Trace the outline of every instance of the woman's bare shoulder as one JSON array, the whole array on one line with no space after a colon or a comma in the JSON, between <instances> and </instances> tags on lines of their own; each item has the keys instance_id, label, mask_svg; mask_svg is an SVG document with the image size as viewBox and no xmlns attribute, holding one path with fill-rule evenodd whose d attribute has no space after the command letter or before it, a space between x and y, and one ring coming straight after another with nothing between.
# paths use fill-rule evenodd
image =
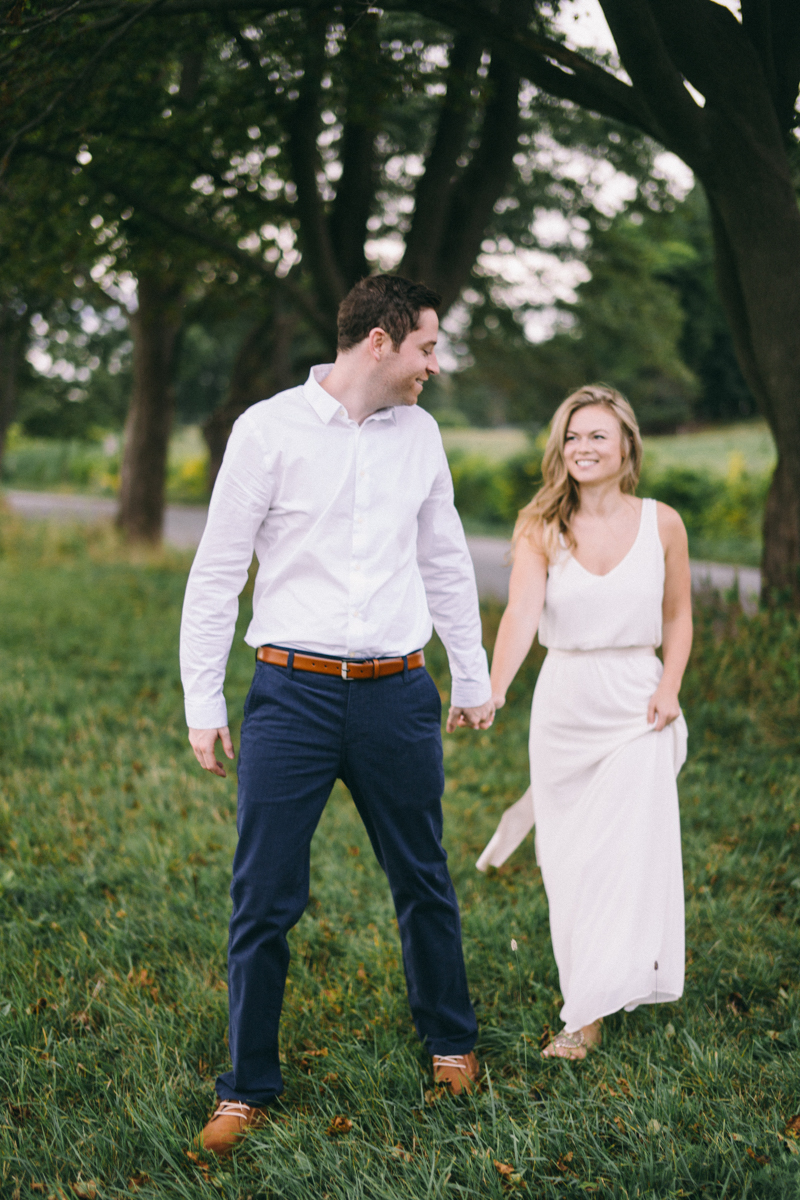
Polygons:
<instances>
[{"instance_id":1,"label":"woman's bare shoulder","mask_svg":"<svg viewBox=\"0 0 800 1200\"><path fill-rule=\"evenodd\" d=\"M685 526L679 513L672 507L660 501L656 501L658 530L662 542L666 549L671 544L677 547L689 544Z\"/></svg>"}]
</instances>

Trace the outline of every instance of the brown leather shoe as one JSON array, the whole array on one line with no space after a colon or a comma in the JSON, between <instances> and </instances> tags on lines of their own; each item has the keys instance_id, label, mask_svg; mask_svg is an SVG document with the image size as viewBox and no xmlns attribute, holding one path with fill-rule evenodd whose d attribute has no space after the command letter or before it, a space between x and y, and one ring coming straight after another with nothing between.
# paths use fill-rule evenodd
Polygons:
<instances>
[{"instance_id":1,"label":"brown leather shoe","mask_svg":"<svg viewBox=\"0 0 800 1200\"><path fill-rule=\"evenodd\" d=\"M478 1061L474 1053L470 1052L462 1055L433 1055L433 1065L434 1083L440 1083L447 1084L454 1095L458 1095L462 1092L471 1093L473 1085L478 1081L480 1074L480 1069Z\"/></svg>"},{"instance_id":2,"label":"brown leather shoe","mask_svg":"<svg viewBox=\"0 0 800 1200\"><path fill-rule=\"evenodd\" d=\"M221 1157L228 1156L246 1130L263 1124L266 1118L266 1112L264 1108L249 1105L243 1102L220 1100L214 1113L196 1140L196 1147Z\"/></svg>"}]
</instances>

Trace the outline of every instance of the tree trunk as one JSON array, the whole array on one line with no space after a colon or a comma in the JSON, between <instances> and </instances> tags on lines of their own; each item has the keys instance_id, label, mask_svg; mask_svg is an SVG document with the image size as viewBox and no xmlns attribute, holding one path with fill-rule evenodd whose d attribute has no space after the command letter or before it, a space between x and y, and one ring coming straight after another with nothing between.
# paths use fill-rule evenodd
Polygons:
<instances>
[{"instance_id":1,"label":"tree trunk","mask_svg":"<svg viewBox=\"0 0 800 1200\"><path fill-rule=\"evenodd\" d=\"M265 317L254 326L244 340L235 361L225 402L206 420L202 432L209 450L209 485L213 490L233 423L251 405L291 386L298 381L293 379L291 349L299 318L295 313L278 311Z\"/></svg>"},{"instance_id":2,"label":"tree trunk","mask_svg":"<svg viewBox=\"0 0 800 1200\"><path fill-rule=\"evenodd\" d=\"M1 473L8 430L16 414L17 404L19 364L23 338L23 330L21 322L9 319L8 314L0 312L0 471Z\"/></svg>"},{"instance_id":3,"label":"tree trunk","mask_svg":"<svg viewBox=\"0 0 800 1200\"><path fill-rule=\"evenodd\" d=\"M172 378L178 334L182 323L182 286L173 277L144 271L138 279L138 311L130 317L130 325L133 341L133 380L130 407L126 423L121 478L120 506L116 522L128 540L158 543L162 535L168 444L174 409L174 392Z\"/></svg>"},{"instance_id":4,"label":"tree trunk","mask_svg":"<svg viewBox=\"0 0 800 1200\"><path fill-rule=\"evenodd\" d=\"M742 372L773 433L779 457L765 512L762 566L762 598L769 603L780 598L800 607L800 334L800 216L785 156L768 155L763 144L743 150L738 129L733 137L740 145L726 147L721 129L714 140L724 158L704 182L709 197L715 243L717 280Z\"/></svg>"}]
</instances>

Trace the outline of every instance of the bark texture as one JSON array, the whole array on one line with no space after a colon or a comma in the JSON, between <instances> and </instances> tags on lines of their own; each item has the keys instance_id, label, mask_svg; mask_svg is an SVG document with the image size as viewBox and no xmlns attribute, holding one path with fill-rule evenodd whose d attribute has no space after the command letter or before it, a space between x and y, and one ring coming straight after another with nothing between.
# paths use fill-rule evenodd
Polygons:
<instances>
[{"instance_id":1,"label":"bark texture","mask_svg":"<svg viewBox=\"0 0 800 1200\"><path fill-rule=\"evenodd\" d=\"M9 311L0 309L0 471L2 467L8 430L15 417L17 409L18 383L20 362L24 340L22 323L15 319Z\"/></svg>"},{"instance_id":2,"label":"bark texture","mask_svg":"<svg viewBox=\"0 0 800 1200\"><path fill-rule=\"evenodd\" d=\"M168 275L144 271L138 278L138 311L129 319L133 343L133 378L130 406L125 429L121 479L120 506L116 522L128 540L158 543L162 535L168 446L174 411L174 391L172 381L177 341L182 321L183 298L181 282Z\"/></svg>"},{"instance_id":3,"label":"bark texture","mask_svg":"<svg viewBox=\"0 0 800 1200\"><path fill-rule=\"evenodd\" d=\"M209 485L213 490L233 423L251 405L291 386L297 381L293 377L292 344L298 322L297 316L292 311L271 312L256 323L243 342L234 365L225 402L207 419L203 427L203 434L209 450Z\"/></svg>"}]
</instances>

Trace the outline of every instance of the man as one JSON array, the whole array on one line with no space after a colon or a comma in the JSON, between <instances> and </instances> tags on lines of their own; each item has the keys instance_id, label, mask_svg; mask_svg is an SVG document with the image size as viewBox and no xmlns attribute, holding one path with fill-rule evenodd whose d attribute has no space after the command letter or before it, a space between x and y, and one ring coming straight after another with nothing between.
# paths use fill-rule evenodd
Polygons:
<instances>
[{"instance_id":1,"label":"man","mask_svg":"<svg viewBox=\"0 0 800 1200\"><path fill-rule=\"evenodd\" d=\"M259 565L247 642L257 648L254 680L245 704L239 760L238 844L234 860L228 964L232 1069L217 1079L218 1108L200 1138L205 1149L224 1154L282 1090L277 1029L289 959L286 937L308 903L310 841L337 776L348 786L394 894L410 1005L418 1034L433 1057L434 1079L467 1091L479 1073L473 1047L477 1028L466 985L458 907L441 844L443 773L439 697L420 652L435 624L448 652L453 687L447 727L489 728L494 715L471 560L453 501L452 484L436 422L415 404L427 378L437 373L438 295L424 286L385 274L360 281L339 306L337 361L311 370L307 383L252 406L234 425L210 505L208 522L188 580L181 632L181 660L190 743L201 766L221 776L226 773L215 757L216 740L233 759L222 686L241 592L255 547Z\"/></svg>"}]
</instances>

